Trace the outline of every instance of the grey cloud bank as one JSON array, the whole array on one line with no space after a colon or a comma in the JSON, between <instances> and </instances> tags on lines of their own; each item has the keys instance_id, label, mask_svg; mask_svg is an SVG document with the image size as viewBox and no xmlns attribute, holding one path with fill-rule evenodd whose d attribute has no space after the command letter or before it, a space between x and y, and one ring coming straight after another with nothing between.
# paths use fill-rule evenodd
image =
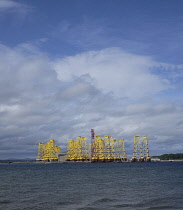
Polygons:
<instances>
[{"instance_id":1,"label":"grey cloud bank","mask_svg":"<svg viewBox=\"0 0 183 210\"><path fill-rule=\"evenodd\" d=\"M110 48L97 51L91 51L75 55L54 60L30 45L21 45L12 49L0 44L0 99L0 159L4 159L12 157L17 158L36 158L37 152L37 143L41 141L46 142L51 138L56 140L57 145L61 146L61 150L66 150L68 140L72 139L79 135L86 136L90 141L90 129L94 128L97 134L106 135L110 135L118 139L125 138L127 154L131 155L133 147L133 136L137 134L149 136L151 155L155 155L170 152L179 152L183 145L182 140L182 130L183 126L182 119L183 107L181 101L175 103L176 100L168 100L166 93L168 91L175 91L176 96L176 82L169 77L172 73L172 65L159 63L150 57L131 54L119 48ZM164 71L166 68L166 74L157 74L156 72ZM181 67L173 66L180 71Z\"/></svg>"}]
</instances>

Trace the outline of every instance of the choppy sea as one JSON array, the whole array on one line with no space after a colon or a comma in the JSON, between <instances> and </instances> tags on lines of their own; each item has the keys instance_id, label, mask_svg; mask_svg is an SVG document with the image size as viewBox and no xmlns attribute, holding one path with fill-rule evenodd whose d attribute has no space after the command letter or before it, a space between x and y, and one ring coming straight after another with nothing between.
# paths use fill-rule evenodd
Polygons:
<instances>
[{"instance_id":1,"label":"choppy sea","mask_svg":"<svg viewBox=\"0 0 183 210\"><path fill-rule=\"evenodd\" d=\"M57 210L61 209L68 210L101 210L128 209L132 210L153 209L183 209L183 162L160 162L156 163L84 163L48 164L0 164L0 209L5 210L26 210L30 209L37 210Z\"/></svg>"}]
</instances>

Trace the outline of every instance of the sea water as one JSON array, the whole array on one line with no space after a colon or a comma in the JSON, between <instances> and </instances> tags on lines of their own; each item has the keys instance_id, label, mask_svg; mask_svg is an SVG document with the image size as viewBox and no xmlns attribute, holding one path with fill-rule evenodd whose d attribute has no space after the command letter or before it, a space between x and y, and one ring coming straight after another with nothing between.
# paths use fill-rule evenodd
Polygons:
<instances>
[{"instance_id":1,"label":"sea water","mask_svg":"<svg viewBox=\"0 0 183 210\"><path fill-rule=\"evenodd\" d=\"M0 209L5 210L20 210L24 209L43 210L57 210L61 209L68 210L91 210L134 209L183 209L183 162L159 162L155 163L76 163L54 164L0 164Z\"/></svg>"}]
</instances>

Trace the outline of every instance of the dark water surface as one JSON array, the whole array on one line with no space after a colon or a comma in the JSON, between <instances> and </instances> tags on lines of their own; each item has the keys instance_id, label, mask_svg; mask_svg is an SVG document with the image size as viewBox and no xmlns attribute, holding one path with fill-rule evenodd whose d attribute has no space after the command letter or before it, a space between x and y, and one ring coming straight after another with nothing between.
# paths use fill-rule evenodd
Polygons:
<instances>
[{"instance_id":1,"label":"dark water surface","mask_svg":"<svg viewBox=\"0 0 183 210\"><path fill-rule=\"evenodd\" d=\"M183 162L162 162L158 163L100 163L92 164L88 163L62 164L0 164L0 209L4 210L15 209L20 210L24 209L43 210L57 209L72 210L90 210L134 209L183 209Z\"/></svg>"}]
</instances>

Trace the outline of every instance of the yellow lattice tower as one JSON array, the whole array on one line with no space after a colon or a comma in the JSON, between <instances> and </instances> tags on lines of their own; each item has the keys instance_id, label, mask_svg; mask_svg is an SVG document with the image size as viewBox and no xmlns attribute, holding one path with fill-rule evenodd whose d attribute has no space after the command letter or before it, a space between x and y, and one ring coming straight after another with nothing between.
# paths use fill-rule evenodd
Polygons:
<instances>
[{"instance_id":1,"label":"yellow lattice tower","mask_svg":"<svg viewBox=\"0 0 183 210\"><path fill-rule=\"evenodd\" d=\"M92 160L93 162L97 162L99 158L99 145L100 135L96 135L95 138L94 142L92 144L92 150L93 148L92 156Z\"/></svg>"},{"instance_id":2,"label":"yellow lattice tower","mask_svg":"<svg viewBox=\"0 0 183 210\"><path fill-rule=\"evenodd\" d=\"M121 159L121 147L120 140L115 140L115 155L114 160L116 161L120 161Z\"/></svg>"},{"instance_id":3,"label":"yellow lattice tower","mask_svg":"<svg viewBox=\"0 0 183 210\"><path fill-rule=\"evenodd\" d=\"M95 160L95 154L96 150L95 152L96 143L95 145L95 141L94 139L92 143L91 141L91 147L90 145L91 149L91 162L94 162Z\"/></svg>"},{"instance_id":4,"label":"yellow lattice tower","mask_svg":"<svg viewBox=\"0 0 183 210\"><path fill-rule=\"evenodd\" d=\"M49 142L49 159L52 160L57 160L58 159L57 156L56 147L55 142L52 138Z\"/></svg>"},{"instance_id":5,"label":"yellow lattice tower","mask_svg":"<svg viewBox=\"0 0 183 210\"><path fill-rule=\"evenodd\" d=\"M61 151L60 147L56 146L53 139L50 140L50 141L45 144L41 143L38 146L38 152L40 155L41 156L42 156L41 160L46 161L58 160L57 154Z\"/></svg>"},{"instance_id":6,"label":"yellow lattice tower","mask_svg":"<svg viewBox=\"0 0 183 210\"><path fill-rule=\"evenodd\" d=\"M78 136L77 138L76 136L76 141L73 140L69 141L68 145L68 149L67 160L78 161L82 161L89 160L89 154L87 145L86 140L86 138L84 137Z\"/></svg>"},{"instance_id":7,"label":"yellow lattice tower","mask_svg":"<svg viewBox=\"0 0 183 210\"><path fill-rule=\"evenodd\" d=\"M142 140L142 144L143 154L145 158L145 161L150 162L151 160L149 153L148 138L147 136L143 136Z\"/></svg>"},{"instance_id":8,"label":"yellow lattice tower","mask_svg":"<svg viewBox=\"0 0 183 210\"><path fill-rule=\"evenodd\" d=\"M77 161L78 157L78 153L77 155L78 149L77 151L78 146L78 142L74 141L73 148L73 152L71 160L73 161Z\"/></svg>"},{"instance_id":9,"label":"yellow lattice tower","mask_svg":"<svg viewBox=\"0 0 183 210\"><path fill-rule=\"evenodd\" d=\"M49 161L49 142L43 145L43 152L44 150L43 155L43 160L45 161Z\"/></svg>"},{"instance_id":10,"label":"yellow lattice tower","mask_svg":"<svg viewBox=\"0 0 183 210\"><path fill-rule=\"evenodd\" d=\"M101 139L97 140L98 150L98 158L99 162L103 162L105 159L105 152L104 154L105 147L104 140L100 138Z\"/></svg>"},{"instance_id":11,"label":"yellow lattice tower","mask_svg":"<svg viewBox=\"0 0 183 210\"><path fill-rule=\"evenodd\" d=\"M118 160L117 151L117 146L116 148L117 144L117 140L116 139L112 139L111 142L111 160L115 161Z\"/></svg>"},{"instance_id":12,"label":"yellow lattice tower","mask_svg":"<svg viewBox=\"0 0 183 210\"><path fill-rule=\"evenodd\" d=\"M110 136L104 136L105 146L105 157L106 161L111 161L113 159L112 154L111 145L112 137Z\"/></svg>"},{"instance_id":13,"label":"yellow lattice tower","mask_svg":"<svg viewBox=\"0 0 183 210\"><path fill-rule=\"evenodd\" d=\"M76 155L76 160L78 161L82 160L82 151L81 140L81 136L77 136L79 137L76 137L75 145Z\"/></svg>"},{"instance_id":14,"label":"yellow lattice tower","mask_svg":"<svg viewBox=\"0 0 183 210\"><path fill-rule=\"evenodd\" d=\"M61 148L60 147L55 145L55 149L54 147L56 155L55 161L56 160L58 160L58 153L61 153Z\"/></svg>"},{"instance_id":15,"label":"yellow lattice tower","mask_svg":"<svg viewBox=\"0 0 183 210\"><path fill-rule=\"evenodd\" d=\"M43 154L44 152L43 147L43 143L40 142L38 145L38 155L36 160L38 161L42 161L43 159Z\"/></svg>"},{"instance_id":16,"label":"yellow lattice tower","mask_svg":"<svg viewBox=\"0 0 183 210\"><path fill-rule=\"evenodd\" d=\"M82 155L84 160L89 160L89 149L86 142L86 138L85 137L81 137L81 141L82 151Z\"/></svg>"},{"instance_id":17,"label":"yellow lattice tower","mask_svg":"<svg viewBox=\"0 0 183 210\"><path fill-rule=\"evenodd\" d=\"M142 147L141 149L142 145L141 142L140 137L141 136L138 135L134 136L134 150L132 160L133 161L135 162L136 161L139 159L140 160L142 160L143 156L142 151Z\"/></svg>"},{"instance_id":18,"label":"yellow lattice tower","mask_svg":"<svg viewBox=\"0 0 183 210\"><path fill-rule=\"evenodd\" d=\"M151 160L149 154L148 139L148 137L147 136L143 136L141 140L140 137L141 136L135 136L134 139L134 153L132 159L132 161L138 161L142 162L145 161L150 162Z\"/></svg>"},{"instance_id":19,"label":"yellow lattice tower","mask_svg":"<svg viewBox=\"0 0 183 210\"><path fill-rule=\"evenodd\" d=\"M127 156L125 150L125 148L124 139L120 139L122 140L118 140L118 146L119 144L118 149L119 159L125 161L127 160Z\"/></svg>"},{"instance_id":20,"label":"yellow lattice tower","mask_svg":"<svg viewBox=\"0 0 183 210\"><path fill-rule=\"evenodd\" d=\"M70 140L68 143L68 148L66 160L69 161L71 161L75 159L75 144L74 140Z\"/></svg>"},{"instance_id":21,"label":"yellow lattice tower","mask_svg":"<svg viewBox=\"0 0 183 210\"><path fill-rule=\"evenodd\" d=\"M57 154L61 152L61 148L59 146L55 146L56 155Z\"/></svg>"}]
</instances>

